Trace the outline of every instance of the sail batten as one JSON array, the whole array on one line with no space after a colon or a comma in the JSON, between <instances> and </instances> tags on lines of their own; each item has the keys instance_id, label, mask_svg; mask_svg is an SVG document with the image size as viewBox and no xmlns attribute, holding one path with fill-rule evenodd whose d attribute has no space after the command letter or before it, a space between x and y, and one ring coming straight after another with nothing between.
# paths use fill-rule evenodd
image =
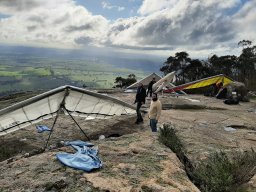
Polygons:
<instances>
[{"instance_id":1,"label":"sail batten","mask_svg":"<svg viewBox=\"0 0 256 192\"><path fill-rule=\"evenodd\" d=\"M77 116L86 117L86 119L99 118L107 118L118 115L126 115L125 109L129 111L128 115L129 114L136 114L136 109L135 107L117 99L104 95L79 88L72 86L63 86L47 92L36 96L1 110L0 111L0 135L4 135L11 132L15 131L30 125L52 117L56 116L57 112L61 107L70 112L71 116Z\"/></svg>"}]
</instances>

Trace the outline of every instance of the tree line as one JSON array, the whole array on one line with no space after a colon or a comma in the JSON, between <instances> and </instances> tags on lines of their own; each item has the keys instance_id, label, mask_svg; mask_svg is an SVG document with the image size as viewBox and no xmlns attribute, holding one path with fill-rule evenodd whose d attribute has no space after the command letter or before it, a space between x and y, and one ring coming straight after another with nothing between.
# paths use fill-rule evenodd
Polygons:
<instances>
[{"instance_id":1,"label":"tree line","mask_svg":"<svg viewBox=\"0 0 256 192\"><path fill-rule=\"evenodd\" d=\"M242 47L242 53L238 56L232 55L218 56L215 54L210 57L206 60L192 59L190 58L188 53L184 51L175 53L175 55L167 58L163 65L160 69L165 75L173 71L177 71L177 78L176 83L177 85L215 75L222 74L226 75L237 81L244 82L248 89L252 90L256 90L256 46L251 44L253 43L248 40L243 40L238 42L238 46Z\"/></svg>"},{"instance_id":2,"label":"tree line","mask_svg":"<svg viewBox=\"0 0 256 192\"><path fill-rule=\"evenodd\" d=\"M137 77L133 74L129 74L127 78L119 77L121 76L116 77L115 82L116 86L114 87L125 88L134 83L137 81L136 78Z\"/></svg>"}]
</instances>

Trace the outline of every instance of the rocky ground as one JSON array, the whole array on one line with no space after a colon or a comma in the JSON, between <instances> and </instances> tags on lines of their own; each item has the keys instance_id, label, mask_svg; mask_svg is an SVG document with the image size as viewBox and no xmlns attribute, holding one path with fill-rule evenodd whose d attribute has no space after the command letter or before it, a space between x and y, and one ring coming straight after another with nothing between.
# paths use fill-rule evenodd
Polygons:
<instances>
[{"instance_id":1,"label":"rocky ground","mask_svg":"<svg viewBox=\"0 0 256 192\"><path fill-rule=\"evenodd\" d=\"M104 164L103 168L92 173L88 173L63 166L56 158L56 153L63 151L70 151L70 148L59 146L60 141L86 139L69 116L61 115L57 122L49 144L50 150L37 154L44 145L49 133L37 133L34 125L0 138L0 149L5 154L1 156L0 169L0 191L142 191L199 191L189 179L185 172L184 167L173 152L158 141L157 136L151 133L146 115L143 124L138 125L134 124L136 116L118 117L106 120L95 120L85 121L81 118L75 118L79 124L92 140L91 142L99 147L99 155ZM196 95L177 97L163 94L160 98L164 109L159 124L168 123L174 126L185 147L187 156L193 165L203 159L210 153L221 150L245 150L256 149L256 100L231 106L223 104L223 100ZM108 94L132 104L135 96L133 93L113 93ZM252 191L256 190L256 177L255 175L247 185L248 189ZM48 120L40 123L51 127L53 120ZM150 103L149 98L143 108L147 110ZM102 140L97 139L103 134L106 138ZM8 103L5 98L4 104Z\"/></svg>"}]
</instances>

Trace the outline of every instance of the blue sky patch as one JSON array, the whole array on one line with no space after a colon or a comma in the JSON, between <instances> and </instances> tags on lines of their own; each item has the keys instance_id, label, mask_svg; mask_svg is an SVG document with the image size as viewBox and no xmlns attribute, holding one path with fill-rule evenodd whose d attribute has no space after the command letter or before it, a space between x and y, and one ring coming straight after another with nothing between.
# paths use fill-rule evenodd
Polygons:
<instances>
[{"instance_id":1,"label":"blue sky patch","mask_svg":"<svg viewBox=\"0 0 256 192\"><path fill-rule=\"evenodd\" d=\"M141 5L142 4L142 0L128 0L124 1L118 0L96 0L90 1L80 0L76 0L77 5L81 5L83 6L94 15L101 15L110 20L115 20L119 18L127 18L131 17L136 16L138 15L137 11Z\"/></svg>"},{"instance_id":2,"label":"blue sky patch","mask_svg":"<svg viewBox=\"0 0 256 192\"><path fill-rule=\"evenodd\" d=\"M10 17L10 15L2 14L0 12L0 19L6 18Z\"/></svg>"}]
</instances>

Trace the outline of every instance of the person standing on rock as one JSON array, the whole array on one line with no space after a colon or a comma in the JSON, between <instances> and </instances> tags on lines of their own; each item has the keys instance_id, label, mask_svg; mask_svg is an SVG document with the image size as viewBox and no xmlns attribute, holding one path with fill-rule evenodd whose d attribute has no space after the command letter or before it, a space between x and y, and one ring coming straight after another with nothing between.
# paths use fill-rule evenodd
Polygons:
<instances>
[{"instance_id":1,"label":"person standing on rock","mask_svg":"<svg viewBox=\"0 0 256 192\"><path fill-rule=\"evenodd\" d=\"M152 132L157 132L157 126L158 120L161 114L162 106L161 102L158 100L157 93L153 93L152 97L152 101L151 102L148 116L149 116L150 121L150 125Z\"/></svg>"},{"instance_id":2,"label":"person standing on rock","mask_svg":"<svg viewBox=\"0 0 256 192\"><path fill-rule=\"evenodd\" d=\"M137 119L135 123L138 124L144 121L143 120L140 110L140 109L143 104L145 104L146 92L145 88L144 88L142 83L140 83L138 88L137 91L136 98L134 103L137 103L137 107L136 109L137 115Z\"/></svg>"},{"instance_id":3,"label":"person standing on rock","mask_svg":"<svg viewBox=\"0 0 256 192\"><path fill-rule=\"evenodd\" d=\"M151 98L152 96L153 88L153 84L157 82L156 81L154 77L153 78L150 82L148 86L147 93L147 98L149 93Z\"/></svg>"}]
</instances>

